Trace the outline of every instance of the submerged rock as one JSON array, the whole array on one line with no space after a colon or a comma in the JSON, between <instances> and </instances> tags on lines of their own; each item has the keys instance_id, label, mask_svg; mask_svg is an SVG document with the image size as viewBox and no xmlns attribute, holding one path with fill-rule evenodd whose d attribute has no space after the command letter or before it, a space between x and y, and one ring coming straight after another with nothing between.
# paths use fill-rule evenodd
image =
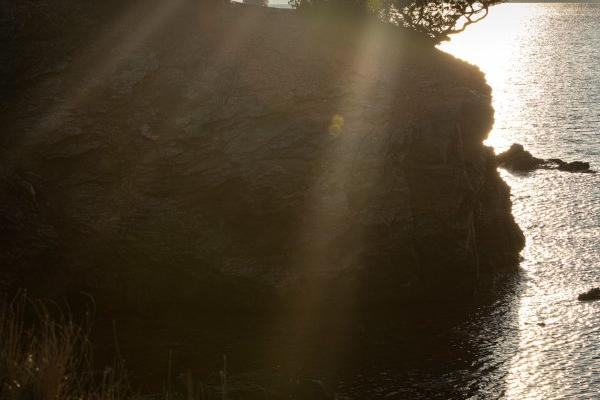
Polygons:
<instances>
[{"instance_id":1,"label":"submerged rock","mask_svg":"<svg viewBox=\"0 0 600 400\"><path fill-rule=\"evenodd\" d=\"M556 169L562 171L588 173L595 173L596 171L590 169L590 163L581 161L566 162L560 159L555 158L549 159L542 159L535 157L520 144L515 143L506 151L497 155L496 160L499 167L512 171L519 172L530 172L537 169Z\"/></svg>"},{"instance_id":2,"label":"submerged rock","mask_svg":"<svg viewBox=\"0 0 600 400\"><path fill-rule=\"evenodd\" d=\"M586 292L579 295L578 298L579 301L587 301L600 300L600 287L596 287L598 288L593 288Z\"/></svg>"}]
</instances>

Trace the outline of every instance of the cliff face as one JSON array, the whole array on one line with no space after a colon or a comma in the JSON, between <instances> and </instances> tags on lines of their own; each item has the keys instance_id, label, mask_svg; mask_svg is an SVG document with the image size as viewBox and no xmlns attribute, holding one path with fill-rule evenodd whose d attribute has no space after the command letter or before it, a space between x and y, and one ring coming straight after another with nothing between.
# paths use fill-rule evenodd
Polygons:
<instances>
[{"instance_id":1,"label":"cliff face","mask_svg":"<svg viewBox=\"0 0 600 400\"><path fill-rule=\"evenodd\" d=\"M497 174L492 150L481 145L493 121L489 88L477 69L390 29L372 25L332 25L295 16L292 12L243 6L203 7L196 2L184 1L131 3L115 12L85 10L61 35L13 36L28 42L14 72L17 93L2 114L6 133L2 159L2 260L5 282L64 289L81 288L134 302L196 300L224 303L234 298L242 303L298 290L320 292L325 298L347 293L369 300L469 296L485 276L516 268L524 239L510 212L509 189Z\"/></svg>"}]
</instances>

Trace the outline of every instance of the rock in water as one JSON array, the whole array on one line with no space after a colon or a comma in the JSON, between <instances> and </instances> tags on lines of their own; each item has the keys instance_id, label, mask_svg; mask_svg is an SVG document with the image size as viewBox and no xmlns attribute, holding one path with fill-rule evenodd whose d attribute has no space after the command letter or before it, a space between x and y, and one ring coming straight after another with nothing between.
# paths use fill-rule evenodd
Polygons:
<instances>
[{"instance_id":1,"label":"rock in water","mask_svg":"<svg viewBox=\"0 0 600 400\"><path fill-rule=\"evenodd\" d=\"M497 155L496 159L498 166L513 171L519 171L528 172L539 168L544 164L545 160L534 157L530 152L526 151L522 145L515 143L506 151Z\"/></svg>"},{"instance_id":2,"label":"rock in water","mask_svg":"<svg viewBox=\"0 0 600 400\"><path fill-rule=\"evenodd\" d=\"M499 167L512 171L519 172L530 172L537 169L556 169L562 171L588 173L595 173L595 171L590 169L590 163L581 161L566 162L560 159L555 158L547 159L542 159L534 157L530 152L526 151L522 145L515 143L506 151L497 155L496 160Z\"/></svg>"},{"instance_id":3,"label":"rock in water","mask_svg":"<svg viewBox=\"0 0 600 400\"><path fill-rule=\"evenodd\" d=\"M600 287L595 288L591 289L590 290L586 292L579 295L578 298L579 301L585 301L600 300Z\"/></svg>"},{"instance_id":4,"label":"rock in water","mask_svg":"<svg viewBox=\"0 0 600 400\"><path fill-rule=\"evenodd\" d=\"M4 134L1 186L25 170L38 200L28 209L9 199L0 226L1 243L20 249L4 262L13 270L29 263L43 263L43 270L54 275L61 270L69 277L67 290L86 290L98 298L121 304L183 304L214 309L226 307L264 307L280 296L296 300L380 304L393 300L448 299L468 297L485 278L504 271L515 271L525 238L513 220L508 186L498 176L493 151L482 144L494 121L490 90L480 71L395 29L379 25L332 25L298 16L291 11L217 3L208 8L197 1L165 1L113 2L107 11L103 2L64 1L59 8L30 1L15 2L27 16L17 28L20 60L13 80L17 88L11 107L1 109ZM28 246L28 237L46 240L35 232L37 220L52 232L52 245ZM37 257L40 248L56 249L57 258ZM24 280L45 282L34 273ZM110 33L118 21L118 34Z\"/></svg>"},{"instance_id":5,"label":"rock in water","mask_svg":"<svg viewBox=\"0 0 600 400\"><path fill-rule=\"evenodd\" d=\"M587 162L578 161L574 161L572 162L564 163L557 168L560 170L562 170L570 172L591 172L590 169L590 164Z\"/></svg>"}]
</instances>

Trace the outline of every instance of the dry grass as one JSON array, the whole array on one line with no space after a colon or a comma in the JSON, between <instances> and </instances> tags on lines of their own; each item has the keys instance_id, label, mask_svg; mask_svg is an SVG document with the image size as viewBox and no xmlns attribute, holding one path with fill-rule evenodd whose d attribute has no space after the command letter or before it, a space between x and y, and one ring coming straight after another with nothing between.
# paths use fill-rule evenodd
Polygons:
<instances>
[{"instance_id":1,"label":"dry grass","mask_svg":"<svg viewBox=\"0 0 600 400\"><path fill-rule=\"evenodd\" d=\"M79 324L75 323L71 316L48 303L30 300L24 295L20 295L11 301L4 301L0 309L0 398L7 400L73 400L77 399L102 400L118 400L131 398L124 371L120 368L109 368L102 371L93 371L92 366L92 353L89 337L90 321Z\"/></svg>"},{"instance_id":2,"label":"dry grass","mask_svg":"<svg viewBox=\"0 0 600 400\"><path fill-rule=\"evenodd\" d=\"M246 381L230 382L226 357L223 358L223 366L219 374L219 381L208 385L194 379L191 371L173 377L172 356L170 352L166 384L163 393L143 396L132 391L122 361L116 335L116 327L113 327L118 361L115 367L94 371L90 339L91 318L84 319L83 323L76 323L70 312L64 312L54 303L29 300L26 295L19 295L14 300L0 302L0 400L195 400L223 400L251 398L272 399L315 399L313 395L285 396Z\"/></svg>"}]
</instances>

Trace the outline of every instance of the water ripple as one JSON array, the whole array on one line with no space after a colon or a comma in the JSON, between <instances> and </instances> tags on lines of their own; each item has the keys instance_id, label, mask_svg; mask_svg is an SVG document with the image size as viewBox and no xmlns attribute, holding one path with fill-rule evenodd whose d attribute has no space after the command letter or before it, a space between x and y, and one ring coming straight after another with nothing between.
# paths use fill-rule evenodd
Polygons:
<instances>
[{"instance_id":1,"label":"water ripple","mask_svg":"<svg viewBox=\"0 0 600 400\"><path fill-rule=\"evenodd\" d=\"M544 170L525 175L501 174L512 188L513 211L527 238L518 308L517 347L501 346L502 341L513 339L514 332L495 333L499 340L482 335L479 339L489 355L481 358L477 378L488 375L505 380L506 392L494 392L494 386L481 388L479 394L494 393L501 397L524 399L594 398L600 391L600 303L583 304L576 301L577 294L600 284L600 175L581 175ZM494 92L496 123L487 143L500 151L517 141L539 157L587 160L598 170L600 166L600 33L596 26L600 16L600 4L506 4L493 9L489 18L471 31L457 37L442 48L479 66L487 75ZM508 362L508 374L500 377L495 356ZM490 52L500 53L504 59L499 60Z\"/></svg>"}]
</instances>

